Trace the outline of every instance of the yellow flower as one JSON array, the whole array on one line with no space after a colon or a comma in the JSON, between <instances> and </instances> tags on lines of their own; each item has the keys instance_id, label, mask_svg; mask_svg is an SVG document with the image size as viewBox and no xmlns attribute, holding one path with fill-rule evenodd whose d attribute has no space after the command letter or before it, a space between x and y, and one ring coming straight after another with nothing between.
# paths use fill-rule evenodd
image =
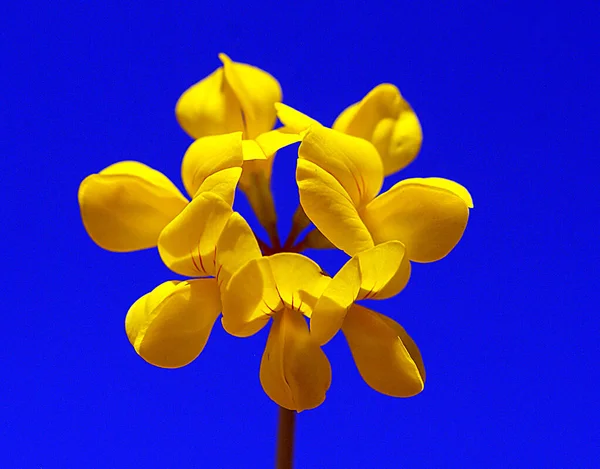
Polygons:
<instances>
[{"instance_id":1,"label":"yellow flower","mask_svg":"<svg viewBox=\"0 0 600 469\"><path fill-rule=\"evenodd\" d=\"M341 113L333 124L332 128L352 136L360 137L373 143L381 158L386 176L396 172L407 166L417 155L422 145L422 131L418 118L408 103L404 100L397 87L391 84L380 84L368 93L361 101L350 106Z\"/></svg>"},{"instance_id":2,"label":"yellow flower","mask_svg":"<svg viewBox=\"0 0 600 469\"><path fill-rule=\"evenodd\" d=\"M296 178L298 184L301 204L307 216L315 225L335 246L352 255L387 241L399 239L406 247L409 260L420 262L431 262L442 258L448 254L461 238L467 223L472 200L467 190L455 182L440 178L419 178L402 180L387 191L379 195L384 176L383 165L373 144L361 138L350 136L314 123L309 128L300 145Z\"/></svg>"},{"instance_id":3,"label":"yellow flower","mask_svg":"<svg viewBox=\"0 0 600 469\"><path fill-rule=\"evenodd\" d=\"M303 316L310 317L313 307L330 280L315 262L302 255L293 253L280 253L270 256L251 260L234 274L223 292L223 325L226 331L235 336L246 337L254 334L264 327L272 317L273 321L261 363L260 378L263 388L269 397L281 406L291 410L300 411L316 407L323 402L331 381L331 370L329 362L319 345L312 337Z\"/></svg>"},{"instance_id":4,"label":"yellow flower","mask_svg":"<svg viewBox=\"0 0 600 469\"><path fill-rule=\"evenodd\" d=\"M272 129L277 119L273 103L282 101L282 95L280 85L274 77L262 70L250 65L233 62L226 54L218 54L223 65L211 74L185 91L177 102L175 111L177 119L182 128L194 139L206 136L242 131L245 139L254 139L259 135Z\"/></svg>"},{"instance_id":5,"label":"yellow flower","mask_svg":"<svg viewBox=\"0 0 600 469\"><path fill-rule=\"evenodd\" d=\"M303 255L292 253L281 253L251 260L234 273L223 292L223 325L226 331L235 336L247 337L259 331L273 318L273 322L261 363L260 377L263 388L269 397L282 407L298 411L314 408L323 402L331 381L330 365L320 346L327 342L342 328L360 373L368 384L378 391L390 395L407 397L422 391L425 375L419 351L402 327L390 319L356 304L357 300L390 298L400 292L406 285L410 276L410 266L404 245L397 241L391 241L363 252L354 257L332 278L323 273L317 264ZM310 318L310 332L303 317Z\"/></svg>"},{"instance_id":6,"label":"yellow flower","mask_svg":"<svg viewBox=\"0 0 600 469\"><path fill-rule=\"evenodd\" d=\"M159 367L174 368L185 366L196 358L203 350L213 326L221 311L221 290L235 271L248 261L261 255L256 239L246 221L223 200L210 192L197 197L163 230L158 241L159 252L166 265L175 272L191 277L203 277L180 282L174 281L165 282L135 302L127 314L125 324L127 336L137 353L148 362Z\"/></svg>"},{"instance_id":7,"label":"yellow flower","mask_svg":"<svg viewBox=\"0 0 600 469\"><path fill-rule=\"evenodd\" d=\"M256 239L244 219L232 209L235 190L242 171L242 147L241 132L207 137L196 140L187 151L182 164L182 176L185 189L193 197L190 203L166 176L138 162L120 162L86 178L80 186L79 199L81 213L85 228L92 239L104 249L122 252L158 246L159 254L167 266L174 272L191 277L215 277L165 282L135 302L126 316L126 332L134 348L145 360L158 366L172 368L186 365L202 351L213 325L221 310L220 288L240 265L261 254Z\"/></svg>"},{"instance_id":8,"label":"yellow flower","mask_svg":"<svg viewBox=\"0 0 600 469\"><path fill-rule=\"evenodd\" d=\"M423 362L417 346L399 324L387 317L355 303L357 301L367 299L385 299L394 296L404 289L410 277L410 266L404 245L398 241L389 241L355 255L343 266L328 284L313 309L310 322L311 336L321 345L327 343L341 328L345 336L358 369L365 382L378 392L397 397L409 397L417 394L424 389L425 373Z\"/></svg>"}]
</instances>

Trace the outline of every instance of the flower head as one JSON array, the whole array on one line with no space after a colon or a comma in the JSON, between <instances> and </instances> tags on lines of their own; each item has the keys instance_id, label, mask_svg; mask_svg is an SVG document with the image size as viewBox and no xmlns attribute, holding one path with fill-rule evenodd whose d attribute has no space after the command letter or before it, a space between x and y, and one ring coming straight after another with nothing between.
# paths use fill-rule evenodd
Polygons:
<instances>
[{"instance_id":1,"label":"flower head","mask_svg":"<svg viewBox=\"0 0 600 469\"><path fill-rule=\"evenodd\" d=\"M92 240L107 250L123 252L156 247L165 266L188 280L164 282L135 301L126 315L125 329L132 346L143 359L159 367L175 368L187 365L201 353L221 312L223 328L233 336L248 337L272 322L260 366L260 380L267 395L282 407L297 411L315 408L325 400L332 376L330 363L321 347L342 330L360 374L370 387L389 396L408 397L421 392L425 381L425 368L417 346L397 322L357 303L394 297L408 285L412 262L430 262L443 258L454 248L464 232L473 203L465 187L443 178L416 178L403 180L381 194L384 177L406 166L416 157L421 145L421 128L415 113L392 84L379 85L360 101L342 112L331 129L283 103L279 84L271 75L255 67L234 62L221 53L222 67L184 92L176 106L176 116L183 129L194 139L182 159L181 176L188 199L164 174L136 161L121 161L83 179L78 196L83 223ZM277 217L270 188L273 159L278 150L300 141L296 174L300 201L287 242L280 243L276 226ZM326 275L319 265L301 253L306 247L321 249L339 248L352 257L334 276ZM243 191L270 238L271 246L256 236L245 219L232 208L238 188ZM313 223L313 229L298 244L295 238ZM273 130L277 117L283 126Z\"/></svg>"}]
</instances>

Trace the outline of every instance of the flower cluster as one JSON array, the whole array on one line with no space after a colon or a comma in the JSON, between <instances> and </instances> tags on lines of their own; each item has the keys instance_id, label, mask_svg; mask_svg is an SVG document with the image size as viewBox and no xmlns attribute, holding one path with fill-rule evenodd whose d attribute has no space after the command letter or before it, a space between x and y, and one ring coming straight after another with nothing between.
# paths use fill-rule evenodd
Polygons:
<instances>
[{"instance_id":1,"label":"flower cluster","mask_svg":"<svg viewBox=\"0 0 600 469\"><path fill-rule=\"evenodd\" d=\"M346 338L358 370L368 386L384 394L402 397L414 396L424 388L425 372L419 349L396 321L356 303L361 300L391 298L408 284L412 262L430 262L443 258L454 248L465 230L472 201L465 187L442 178L406 179L380 194L384 178L408 165L420 150L422 135L418 118L393 84L381 84L340 114L331 129L283 103L279 84L271 75L255 67L233 61L221 53L222 66L183 93L176 105L176 117L182 128L194 139L182 159L181 176L188 198L163 174L135 160L118 162L82 180L78 196L83 223L90 237L105 250L125 252L157 247L162 260L173 272L190 278L184 281L167 281L137 300L130 308L125 323L127 335L137 354L153 365L168 368L184 367L201 353L220 314L225 331L237 337L248 337L272 322L260 369L260 380L267 395L282 407L298 411L314 408L323 402L331 381L331 366L321 347L341 330ZM296 178L301 202L288 240L281 244L277 232L275 211L270 189L272 163L278 149L299 142ZM339 248L351 257L332 278L301 252L306 248ZM245 194L270 239L270 244L257 238L244 218L232 209L237 188ZM298 243L295 238L312 224L312 230ZM283 125L273 130L278 118Z\"/></svg>"}]
</instances>

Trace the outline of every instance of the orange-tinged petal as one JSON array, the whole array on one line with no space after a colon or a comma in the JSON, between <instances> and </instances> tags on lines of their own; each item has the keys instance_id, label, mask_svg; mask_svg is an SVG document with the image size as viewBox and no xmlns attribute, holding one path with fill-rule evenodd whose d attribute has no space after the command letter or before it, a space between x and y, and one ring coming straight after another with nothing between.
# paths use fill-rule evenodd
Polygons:
<instances>
[{"instance_id":1,"label":"orange-tinged petal","mask_svg":"<svg viewBox=\"0 0 600 469\"><path fill-rule=\"evenodd\" d=\"M244 130L244 123L239 102L233 89L227 84L222 67L192 86L182 94L176 105L175 112L177 120L185 132L195 139L213 135L225 134Z\"/></svg>"},{"instance_id":2,"label":"orange-tinged petal","mask_svg":"<svg viewBox=\"0 0 600 469\"><path fill-rule=\"evenodd\" d=\"M245 139L252 139L264 132L271 130L276 120L276 112L273 104L282 100L282 95L280 85L274 77L259 68L245 64L233 62L226 54L219 54L219 58L223 64L225 79L237 98L240 106L245 128Z\"/></svg>"},{"instance_id":3,"label":"orange-tinged petal","mask_svg":"<svg viewBox=\"0 0 600 469\"><path fill-rule=\"evenodd\" d=\"M299 189L300 202L306 214L319 230L338 248L350 255L374 247L373 239L349 195L335 177L314 163L303 159L298 159L296 177Z\"/></svg>"},{"instance_id":4,"label":"orange-tinged petal","mask_svg":"<svg viewBox=\"0 0 600 469\"><path fill-rule=\"evenodd\" d=\"M380 159L374 146L365 140L355 137L318 125L312 125L299 147L299 158L314 163L335 178L348 194L354 205L360 209L374 198L380 191L383 181L383 168Z\"/></svg>"},{"instance_id":5,"label":"orange-tinged petal","mask_svg":"<svg viewBox=\"0 0 600 469\"><path fill-rule=\"evenodd\" d=\"M222 177L221 184L227 179L228 183L221 188L227 199L233 199L232 193L237 185L237 180L232 176L238 172L230 171L227 178L216 175L221 171L233 168L241 168L243 163L242 135L240 132L204 137L197 140L190 145L184 156L182 164L182 179L185 187L190 196L194 197L211 189L215 185L207 180L212 177Z\"/></svg>"},{"instance_id":6,"label":"orange-tinged petal","mask_svg":"<svg viewBox=\"0 0 600 469\"><path fill-rule=\"evenodd\" d=\"M125 161L111 165L99 173L88 176L79 187L78 198L83 223L89 235L99 246L110 251L125 252L155 247L158 237L163 228L181 212L187 204L187 200L170 180L161 173L141 163L130 161Z\"/></svg>"},{"instance_id":7,"label":"orange-tinged petal","mask_svg":"<svg viewBox=\"0 0 600 469\"><path fill-rule=\"evenodd\" d=\"M178 274L194 277L201 276L216 276L216 248L218 240L232 213L230 205L218 197L210 193L205 193L193 199L183 211L170 223L166 226L159 237L158 244L159 253L165 265Z\"/></svg>"},{"instance_id":8,"label":"orange-tinged petal","mask_svg":"<svg viewBox=\"0 0 600 469\"><path fill-rule=\"evenodd\" d=\"M177 368L187 365L199 355L205 346L214 323L220 312L221 306L218 286L214 279L200 279L182 282L173 281L163 283L151 292L143 296L134 303L127 314L125 325L128 338L138 354L148 362L154 365L165 368Z\"/></svg>"},{"instance_id":9,"label":"orange-tinged petal","mask_svg":"<svg viewBox=\"0 0 600 469\"><path fill-rule=\"evenodd\" d=\"M252 230L244 218L238 212L233 212L230 217L217 242L216 259L217 270L216 275L219 285L222 287L226 286L232 276L236 271L250 260L262 257L258 243Z\"/></svg>"},{"instance_id":10,"label":"orange-tinged petal","mask_svg":"<svg viewBox=\"0 0 600 469\"><path fill-rule=\"evenodd\" d=\"M408 179L400 182L371 202L362 213L364 222L373 236L375 243L381 243L391 240L399 240L406 246L410 260L421 262L433 262L446 256L459 241L466 227L469 215L469 205L464 192L455 190L454 184L442 184L440 178L434 178L434 182L427 179Z\"/></svg>"},{"instance_id":11,"label":"orange-tinged petal","mask_svg":"<svg viewBox=\"0 0 600 469\"><path fill-rule=\"evenodd\" d=\"M316 342L310 336L307 325L300 312L286 309L275 315L261 363L260 374L261 383L266 394L280 406L290 410L301 411L317 407L324 401L331 382L331 369L328 359Z\"/></svg>"},{"instance_id":12,"label":"orange-tinged petal","mask_svg":"<svg viewBox=\"0 0 600 469\"><path fill-rule=\"evenodd\" d=\"M418 118L410 106L404 99L397 88L391 84L381 84L374 88L358 103L351 106L341 113L334 123L333 128L342 132L365 139L373 143L381 157L386 175L394 173L408 165L417 155L421 147L422 141L422 131Z\"/></svg>"},{"instance_id":13,"label":"orange-tinged petal","mask_svg":"<svg viewBox=\"0 0 600 469\"><path fill-rule=\"evenodd\" d=\"M425 372L421 356L416 345L401 326L393 320L371 310L355 304L347 313L342 329L350 347L355 362L362 377L368 385L377 391L384 394L397 397L408 397L416 395L423 390L425 379Z\"/></svg>"}]
</instances>

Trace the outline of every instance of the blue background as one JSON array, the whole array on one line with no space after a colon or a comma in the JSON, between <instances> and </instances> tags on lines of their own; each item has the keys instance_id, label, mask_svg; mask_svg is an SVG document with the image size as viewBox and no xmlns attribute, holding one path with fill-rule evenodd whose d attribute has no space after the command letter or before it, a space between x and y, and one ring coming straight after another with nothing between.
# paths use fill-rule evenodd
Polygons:
<instances>
[{"instance_id":1,"label":"blue background","mask_svg":"<svg viewBox=\"0 0 600 469\"><path fill-rule=\"evenodd\" d=\"M277 409L260 388L258 370L267 330L247 340L230 337L217 325L203 354L190 366L174 371L156 369L137 357L124 335L124 315L133 301L161 282L176 277L163 266L155 250L126 254L106 253L91 242L80 223L76 194L83 177L121 159L138 159L164 172L180 186L179 163L190 140L176 124L173 109L180 92L218 67L217 52L227 52L234 60L254 64L272 73L282 84L285 101L329 125L340 111L382 81L395 83L414 107L424 128L424 146L412 166L386 181L386 187L407 176L442 176L462 182L472 193L476 204L463 240L446 259L430 265L416 265L410 285L399 297L370 305L401 322L420 346L429 375L424 393L407 401L378 395L361 381L341 335L325 347L333 366L333 382L324 406L299 414L296 451L297 468L593 467L599 459L598 362L598 153L599 2L516 2L329 2L309 0L304 2L140 2L135 5L97 1L18 3L3 6L0 34L2 50L0 81L2 204L2 326L0 330L0 468L255 468L272 466ZM298 198L292 189L294 150L277 155L275 195L281 219L291 216ZM341 256L323 252L315 256L326 269L340 264ZM239 210L248 213L240 195Z\"/></svg>"}]
</instances>

